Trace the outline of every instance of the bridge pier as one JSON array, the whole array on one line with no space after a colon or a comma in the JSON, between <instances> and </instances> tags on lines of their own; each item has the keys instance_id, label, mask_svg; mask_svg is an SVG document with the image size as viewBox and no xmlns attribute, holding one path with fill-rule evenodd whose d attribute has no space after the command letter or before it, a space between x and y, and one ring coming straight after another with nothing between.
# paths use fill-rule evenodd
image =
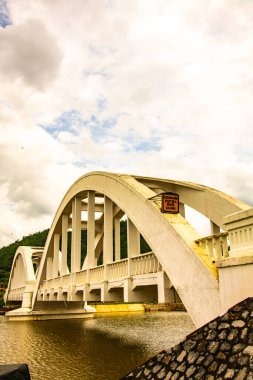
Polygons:
<instances>
[{"instance_id":1,"label":"bridge pier","mask_svg":"<svg viewBox=\"0 0 253 380\"><path fill-rule=\"evenodd\" d=\"M83 297L82 292L76 290L76 289L75 285L70 285L68 289L68 295L67 299L69 302L76 301L81 301L79 302L83 301Z\"/></svg>"},{"instance_id":2,"label":"bridge pier","mask_svg":"<svg viewBox=\"0 0 253 380\"><path fill-rule=\"evenodd\" d=\"M157 273L157 279L158 303L167 303L171 302L174 303L175 301L174 297L174 293L171 289L172 285L170 281L164 271L162 271Z\"/></svg>"},{"instance_id":3,"label":"bridge pier","mask_svg":"<svg viewBox=\"0 0 253 380\"><path fill-rule=\"evenodd\" d=\"M127 303L134 302L140 302L141 300L141 295L139 291L137 290L134 291L132 290L133 286L132 282L132 278L128 278L124 280L124 302L129 302Z\"/></svg>"},{"instance_id":4,"label":"bridge pier","mask_svg":"<svg viewBox=\"0 0 253 380\"><path fill-rule=\"evenodd\" d=\"M89 284L87 284L84 286L83 295L83 301L86 302L100 302L101 300L101 290L98 288L95 289L94 287L92 290Z\"/></svg>"},{"instance_id":5,"label":"bridge pier","mask_svg":"<svg viewBox=\"0 0 253 380\"><path fill-rule=\"evenodd\" d=\"M101 302L119 302L120 300L118 296L117 291L110 290L108 287L108 282L106 281L102 284L101 289Z\"/></svg>"},{"instance_id":6,"label":"bridge pier","mask_svg":"<svg viewBox=\"0 0 253 380\"><path fill-rule=\"evenodd\" d=\"M32 298L35 285L35 281L34 280L32 281L26 281L26 284L23 295L22 304L21 308L24 309L31 309L32 307Z\"/></svg>"}]
</instances>

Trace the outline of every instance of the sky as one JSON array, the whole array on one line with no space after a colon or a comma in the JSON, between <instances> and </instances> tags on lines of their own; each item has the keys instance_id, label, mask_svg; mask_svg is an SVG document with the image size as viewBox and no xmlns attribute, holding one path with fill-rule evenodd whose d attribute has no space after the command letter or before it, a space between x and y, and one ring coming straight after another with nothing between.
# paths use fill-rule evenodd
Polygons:
<instances>
[{"instance_id":1,"label":"sky","mask_svg":"<svg viewBox=\"0 0 253 380\"><path fill-rule=\"evenodd\" d=\"M0 247L8 244L23 236L49 227L65 192L78 177L93 170L126 173L195 182L216 188L253 205L253 69L253 0L35 0L0 0Z\"/></svg>"}]
</instances>

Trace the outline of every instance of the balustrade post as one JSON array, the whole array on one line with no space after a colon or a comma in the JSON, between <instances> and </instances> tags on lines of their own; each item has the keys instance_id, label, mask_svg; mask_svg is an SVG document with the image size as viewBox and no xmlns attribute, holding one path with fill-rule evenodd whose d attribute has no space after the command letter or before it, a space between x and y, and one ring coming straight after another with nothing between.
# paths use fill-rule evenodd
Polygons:
<instances>
[{"instance_id":1,"label":"balustrade post","mask_svg":"<svg viewBox=\"0 0 253 380\"><path fill-rule=\"evenodd\" d=\"M228 247L227 236L223 236L221 237L220 238L220 243L222 247L222 256L224 257L228 257Z\"/></svg>"},{"instance_id":2,"label":"balustrade post","mask_svg":"<svg viewBox=\"0 0 253 380\"><path fill-rule=\"evenodd\" d=\"M81 199L77 197L75 197L72 202L72 231L71 252L71 273L75 272L80 271L81 251Z\"/></svg>"},{"instance_id":3,"label":"balustrade post","mask_svg":"<svg viewBox=\"0 0 253 380\"><path fill-rule=\"evenodd\" d=\"M215 260L220 260L222 255L220 242L218 238L213 238L212 240L214 256Z\"/></svg>"},{"instance_id":4,"label":"balustrade post","mask_svg":"<svg viewBox=\"0 0 253 380\"><path fill-rule=\"evenodd\" d=\"M214 256L214 250L213 243L211 239L207 239L206 242L206 244L208 251L209 256L213 258Z\"/></svg>"}]
</instances>

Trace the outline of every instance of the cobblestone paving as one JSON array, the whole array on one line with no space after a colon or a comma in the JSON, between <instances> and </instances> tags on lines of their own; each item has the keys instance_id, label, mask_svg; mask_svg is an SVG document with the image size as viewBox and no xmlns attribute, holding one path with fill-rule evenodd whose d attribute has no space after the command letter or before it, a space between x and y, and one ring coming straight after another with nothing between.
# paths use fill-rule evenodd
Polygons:
<instances>
[{"instance_id":1,"label":"cobblestone paving","mask_svg":"<svg viewBox=\"0 0 253 380\"><path fill-rule=\"evenodd\" d=\"M192 379L197 380L203 379L208 380L236 379L237 380L253 380L253 298L248 298L227 311L224 315L213 320L187 336L185 340L171 349L162 352L150 359L127 375L122 378L127 380L134 379L142 380L143 379L188 380Z\"/></svg>"}]
</instances>

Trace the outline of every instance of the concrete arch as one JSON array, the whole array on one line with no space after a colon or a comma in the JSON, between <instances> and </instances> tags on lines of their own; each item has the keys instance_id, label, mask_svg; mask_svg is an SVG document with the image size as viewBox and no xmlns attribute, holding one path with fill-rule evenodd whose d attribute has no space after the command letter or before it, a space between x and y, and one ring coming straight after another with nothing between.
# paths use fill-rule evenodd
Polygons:
<instances>
[{"instance_id":1,"label":"concrete arch","mask_svg":"<svg viewBox=\"0 0 253 380\"><path fill-rule=\"evenodd\" d=\"M190 183L155 179L127 175L98 172L94 172L85 175L77 180L66 193L56 213L49 232L41 262L33 296L33 307L35 303L39 286L45 278L46 266L46 259L51 254L54 243L54 235L60 232L61 224L61 218L63 214L70 211L72 200L77 197L84 198L89 190L101 194L112 200L129 218L146 240L158 259L179 295L196 325L200 325L218 315L220 311L220 304L218 286L217 269L205 249L194 242L199 236L192 226L186 221L182 215L162 214L158 204L152 198L158 193L160 189L178 191L185 203L193 206L220 226L223 226L222 217L230 213L249 208L249 206L213 189ZM213 202L224 210L213 212L214 207L206 207ZM197 203L197 196L202 197L200 208Z\"/></svg>"},{"instance_id":2,"label":"concrete arch","mask_svg":"<svg viewBox=\"0 0 253 380\"><path fill-rule=\"evenodd\" d=\"M157 193L162 192L174 192L178 194L182 203L189 206L208 218L221 228L225 229L223 218L226 216L239 211L250 209L251 207L247 204L229 195L215 189L202 185L196 183L154 178L135 176L135 179Z\"/></svg>"},{"instance_id":3,"label":"concrete arch","mask_svg":"<svg viewBox=\"0 0 253 380\"><path fill-rule=\"evenodd\" d=\"M37 259L37 257L41 255L43 248L35 247L19 246L15 254L13 261L11 270L8 284L5 296L6 301L22 301L24 292L27 285L35 284L36 276L33 263L33 258L36 254L35 262Z\"/></svg>"}]
</instances>

